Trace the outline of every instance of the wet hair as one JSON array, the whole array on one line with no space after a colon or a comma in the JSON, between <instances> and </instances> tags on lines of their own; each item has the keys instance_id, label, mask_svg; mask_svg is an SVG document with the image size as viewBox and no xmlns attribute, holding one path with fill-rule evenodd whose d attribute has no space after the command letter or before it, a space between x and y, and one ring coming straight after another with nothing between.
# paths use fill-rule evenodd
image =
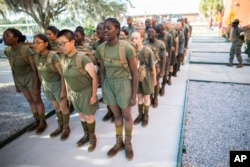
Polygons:
<instances>
[{"instance_id":1,"label":"wet hair","mask_svg":"<svg viewBox=\"0 0 250 167\"><path fill-rule=\"evenodd\" d=\"M33 37L35 38L33 39L38 38L44 42L47 42L48 43L47 48L49 50L51 50L51 46L49 40L47 36L43 34L38 34Z\"/></svg>"},{"instance_id":2,"label":"wet hair","mask_svg":"<svg viewBox=\"0 0 250 167\"><path fill-rule=\"evenodd\" d=\"M74 33L79 32L82 37L85 37L85 35L84 31L83 31L79 29L77 31L76 29Z\"/></svg>"},{"instance_id":3,"label":"wet hair","mask_svg":"<svg viewBox=\"0 0 250 167\"><path fill-rule=\"evenodd\" d=\"M84 32L84 28L81 26L77 26L75 29L75 31L79 30Z\"/></svg>"},{"instance_id":4,"label":"wet hair","mask_svg":"<svg viewBox=\"0 0 250 167\"><path fill-rule=\"evenodd\" d=\"M61 30L57 35L57 39L58 38L62 36L65 36L69 41L74 40L74 34L71 30L67 29L65 29Z\"/></svg>"},{"instance_id":5,"label":"wet hair","mask_svg":"<svg viewBox=\"0 0 250 167\"><path fill-rule=\"evenodd\" d=\"M26 36L24 35L18 30L14 28L9 28L5 30L4 33L5 35L5 32L9 31L15 36L13 37L18 37L18 41L16 42L21 43L25 42L26 38Z\"/></svg>"},{"instance_id":6,"label":"wet hair","mask_svg":"<svg viewBox=\"0 0 250 167\"><path fill-rule=\"evenodd\" d=\"M127 37L129 33L128 32L126 29L122 29L120 30L124 32Z\"/></svg>"},{"instance_id":7,"label":"wet hair","mask_svg":"<svg viewBox=\"0 0 250 167\"><path fill-rule=\"evenodd\" d=\"M100 25L102 25L103 27L104 23L105 22L99 22L96 27L96 28Z\"/></svg>"},{"instance_id":8,"label":"wet hair","mask_svg":"<svg viewBox=\"0 0 250 167\"><path fill-rule=\"evenodd\" d=\"M48 26L47 29L48 30L52 31L53 34L57 35L59 33L59 29L58 29L54 26Z\"/></svg>"},{"instance_id":9,"label":"wet hair","mask_svg":"<svg viewBox=\"0 0 250 167\"><path fill-rule=\"evenodd\" d=\"M121 29L120 26L120 22L115 18L108 18L106 19L105 19L104 23L109 22L111 22L115 27L115 28L119 29L119 31L117 35L118 37Z\"/></svg>"},{"instance_id":10,"label":"wet hair","mask_svg":"<svg viewBox=\"0 0 250 167\"><path fill-rule=\"evenodd\" d=\"M157 25L156 28L157 32L159 32L162 28L165 29L164 25L161 23ZM155 28L155 27L154 26L154 28Z\"/></svg>"},{"instance_id":11,"label":"wet hair","mask_svg":"<svg viewBox=\"0 0 250 167\"><path fill-rule=\"evenodd\" d=\"M151 27L148 29L154 29L156 33L158 32L156 27Z\"/></svg>"},{"instance_id":12,"label":"wet hair","mask_svg":"<svg viewBox=\"0 0 250 167\"><path fill-rule=\"evenodd\" d=\"M102 28L103 31L104 22L99 22L97 25L95 30L93 31L97 32L99 26L103 27Z\"/></svg>"}]
</instances>

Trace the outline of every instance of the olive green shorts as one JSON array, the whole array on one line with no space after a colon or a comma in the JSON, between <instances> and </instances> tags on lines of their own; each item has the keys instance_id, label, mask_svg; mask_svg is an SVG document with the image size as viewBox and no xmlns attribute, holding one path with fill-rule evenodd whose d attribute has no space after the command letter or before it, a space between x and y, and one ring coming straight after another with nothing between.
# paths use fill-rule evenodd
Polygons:
<instances>
[{"instance_id":1,"label":"olive green shorts","mask_svg":"<svg viewBox=\"0 0 250 167\"><path fill-rule=\"evenodd\" d=\"M176 60L175 51L172 51L171 59L170 62L170 66L173 66L176 62Z\"/></svg>"},{"instance_id":2,"label":"olive green shorts","mask_svg":"<svg viewBox=\"0 0 250 167\"><path fill-rule=\"evenodd\" d=\"M103 93L104 93L103 97L104 103L108 104L109 105L119 106L120 108L124 109L128 107L132 96L132 80L128 78L114 79L112 79L106 78L104 82L103 89Z\"/></svg>"},{"instance_id":3,"label":"olive green shorts","mask_svg":"<svg viewBox=\"0 0 250 167\"><path fill-rule=\"evenodd\" d=\"M91 86L87 86L82 90L78 92L77 92L70 90L70 97L75 111L77 112L81 112L85 115L94 115L97 109L98 110L99 108L99 104L97 99L97 102L91 105L90 103L90 99L92 95L92 88Z\"/></svg>"},{"instance_id":4,"label":"olive green shorts","mask_svg":"<svg viewBox=\"0 0 250 167\"><path fill-rule=\"evenodd\" d=\"M152 72L148 69L147 68L146 76L143 81L140 81L138 85L138 89L137 93L144 95L151 95L149 94L153 93L153 87L154 89L153 81L153 77Z\"/></svg>"},{"instance_id":5,"label":"olive green shorts","mask_svg":"<svg viewBox=\"0 0 250 167\"><path fill-rule=\"evenodd\" d=\"M34 86L34 82L33 71L31 71L24 75L16 75L12 76L14 77L16 87L18 87L18 88L21 92L26 91L30 92L31 93L33 92Z\"/></svg>"},{"instance_id":6,"label":"olive green shorts","mask_svg":"<svg viewBox=\"0 0 250 167\"><path fill-rule=\"evenodd\" d=\"M61 101L60 97L61 89L61 80L53 82L50 82L42 81L42 84L44 93L49 101L55 101L59 102Z\"/></svg>"}]
</instances>

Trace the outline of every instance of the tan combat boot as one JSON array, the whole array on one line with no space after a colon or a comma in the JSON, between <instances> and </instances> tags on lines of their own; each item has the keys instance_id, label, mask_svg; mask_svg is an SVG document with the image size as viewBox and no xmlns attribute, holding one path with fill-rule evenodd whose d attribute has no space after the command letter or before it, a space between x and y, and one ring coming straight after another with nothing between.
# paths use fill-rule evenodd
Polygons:
<instances>
[{"instance_id":1,"label":"tan combat boot","mask_svg":"<svg viewBox=\"0 0 250 167\"><path fill-rule=\"evenodd\" d=\"M140 123L142 121L143 117L143 107L144 105L142 104L138 104L138 110L139 114L134 121L134 125L136 125Z\"/></svg>"},{"instance_id":2,"label":"tan combat boot","mask_svg":"<svg viewBox=\"0 0 250 167\"><path fill-rule=\"evenodd\" d=\"M62 134L63 128L63 120L62 113L60 112L56 112L57 120L58 124L58 128L51 133L50 134L51 139L52 138L58 136L61 132Z\"/></svg>"},{"instance_id":3,"label":"tan combat boot","mask_svg":"<svg viewBox=\"0 0 250 167\"><path fill-rule=\"evenodd\" d=\"M90 152L94 151L94 150L96 147L96 141L97 143L96 135L94 133L90 133L89 136L89 141L88 152Z\"/></svg>"},{"instance_id":4,"label":"tan combat boot","mask_svg":"<svg viewBox=\"0 0 250 167\"><path fill-rule=\"evenodd\" d=\"M40 120L39 121L39 116L37 112L32 114L34 115L33 116L35 120L33 124L29 127L28 127L26 131L29 132L30 132L38 128Z\"/></svg>"},{"instance_id":5,"label":"tan combat boot","mask_svg":"<svg viewBox=\"0 0 250 167\"><path fill-rule=\"evenodd\" d=\"M107 121L111 119L113 116L113 114L109 106L107 105L108 112L107 110L107 112L103 118L103 121Z\"/></svg>"},{"instance_id":6,"label":"tan combat boot","mask_svg":"<svg viewBox=\"0 0 250 167\"><path fill-rule=\"evenodd\" d=\"M125 152L127 160L132 160L133 158L133 154L134 156L131 142L132 137L130 136L126 136L125 139Z\"/></svg>"},{"instance_id":7,"label":"tan combat boot","mask_svg":"<svg viewBox=\"0 0 250 167\"><path fill-rule=\"evenodd\" d=\"M65 114L62 114L63 118L63 131L61 136L61 140L63 141L67 139L69 137L70 131L69 123L70 115L69 113Z\"/></svg>"},{"instance_id":8,"label":"tan combat boot","mask_svg":"<svg viewBox=\"0 0 250 167\"><path fill-rule=\"evenodd\" d=\"M36 131L37 136L38 135L45 131L45 130L47 127L47 123L46 122L44 112L43 114L39 114L39 121L40 119L39 125Z\"/></svg>"},{"instance_id":9,"label":"tan combat boot","mask_svg":"<svg viewBox=\"0 0 250 167\"><path fill-rule=\"evenodd\" d=\"M149 106L144 106L145 109L144 110L143 116L142 125L144 127L148 125L149 115L148 114L149 110Z\"/></svg>"},{"instance_id":10,"label":"tan combat boot","mask_svg":"<svg viewBox=\"0 0 250 167\"><path fill-rule=\"evenodd\" d=\"M107 153L108 157L110 157L110 158L114 156L120 151L124 149L124 145L122 135L116 135L116 143Z\"/></svg>"},{"instance_id":11,"label":"tan combat boot","mask_svg":"<svg viewBox=\"0 0 250 167\"><path fill-rule=\"evenodd\" d=\"M87 122L82 122L81 120L82 128L83 126L84 136L78 141L76 142L78 143L76 143L78 147L80 147L87 143L88 141L89 143L89 134L87 126Z\"/></svg>"}]
</instances>

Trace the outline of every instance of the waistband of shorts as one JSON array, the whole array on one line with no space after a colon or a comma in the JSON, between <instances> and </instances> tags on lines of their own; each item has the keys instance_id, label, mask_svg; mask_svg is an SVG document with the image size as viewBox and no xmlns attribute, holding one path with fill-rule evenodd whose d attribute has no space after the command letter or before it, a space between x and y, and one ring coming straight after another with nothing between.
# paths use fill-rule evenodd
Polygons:
<instances>
[{"instance_id":1,"label":"waistband of shorts","mask_svg":"<svg viewBox=\"0 0 250 167\"><path fill-rule=\"evenodd\" d=\"M114 82L118 82L126 80L131 80L131 79L127 77L122 77L124 78L106 78L106 80Z\"/></svg>"},{"instance_id":2,"label":"waistband of shorts","mask_svg":"<svg viewBox=\"0 0 250 167\"><path fill-rule=\"evenodd\" d=\"M25 76L33 74L33 71L30 71L26 73L20 74L21 73L18 74L13 71L13 74L18 77L25 77Z\"/></svg>"}]
</instances>

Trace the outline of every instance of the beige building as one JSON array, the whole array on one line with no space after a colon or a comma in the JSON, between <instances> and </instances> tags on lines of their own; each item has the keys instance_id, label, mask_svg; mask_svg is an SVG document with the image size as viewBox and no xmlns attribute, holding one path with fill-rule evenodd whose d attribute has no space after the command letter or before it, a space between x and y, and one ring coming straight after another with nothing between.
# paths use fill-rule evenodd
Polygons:
<instances>
[{"instance_id":1,"label":"beige building","mask_svg":"<svg viewBox=\"0 0 250 167\"><path fill-rule=\"evenodd\" d=\"M223 27L227 27L230 23L230 22L236 18L238 18L240 21L240 25L242 26L246 26L244 25L250 24L250 0L226 0L224 1L225 5L225 9L223 19Z\"/></svg>"}]
</instances>

